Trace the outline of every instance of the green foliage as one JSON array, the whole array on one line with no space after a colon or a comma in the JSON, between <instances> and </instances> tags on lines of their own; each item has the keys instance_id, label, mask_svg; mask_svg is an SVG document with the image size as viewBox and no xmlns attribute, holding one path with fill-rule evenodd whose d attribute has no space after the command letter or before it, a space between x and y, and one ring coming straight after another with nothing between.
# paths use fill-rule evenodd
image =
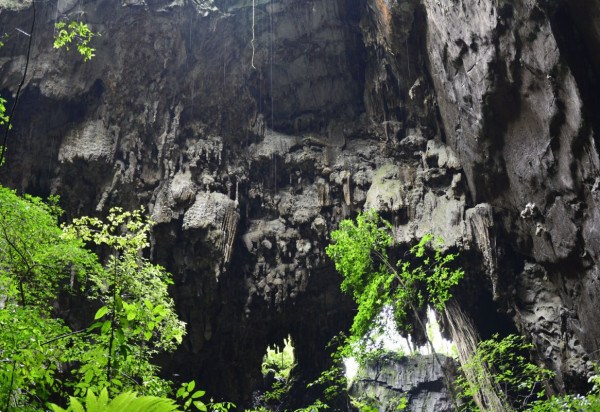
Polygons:
<instances>
[{"instance_id":1,"label":"green foliage","mask_svg":"<svg viewBox=\"0 0 600 412\"><path fill-rule=\"evenodd\" d=\"M356 343L369 333L381 331L383 325L375 320L385 306L391 306L397 328L401 331L409 332L408 316L430 304L440 311L444 309L445 302L451 297L450 289L457 284L464 275L462 270L449 267L457 255L443 253L440 240L434 242L433 235L426 235L418 244L411 248L406 260L393 264L388 254L388 250L393 244L392 228L388 221L380 218L376 212L371 211L357 215L356 222L349 220L342 221L339 229L333 232L331 236L333 243L327 247L326 252L334 262L337 270L344 276L341 286L343 291L352 295L358 306L351 330L351 341Z\"/></svg>"},{"instance_id":2,"label":"green foliage","mask_svg":"<svg viewBox=\"0 0 600 412\"><path fill-rule=\"evenodd\" d=\"M173 400L152 396L139 396L134 392L123 392L110 401L107 389L103 388L97 397L91 390L87 392L85 399L85 407L77 398L71 397L69 407L65 409L51 403L50 407L53 412L138 412L143 411L152 412L165 412L178 411L177 406Z\"/></svg>"},{"instance_id":3,"label":"green foliage","mask_svg":"<svg viewBox=\"0 0 600 412\"><path fill-rule=\"evenodd\" d=\"M280 405L284 400L289 391L288 381L280 379L275 379L270 389L265 392L261 397L260 402L266 405Z\"/></svg>"},{"instance_id":4,"label":"green foliage","mask_svg":"<svg viewBox=\"0 0 600 412\"><path fill-rule=\"evenodd\" d=\"M15 192L0 186L0 347L2 351L2 361L0 365L0 408L22 410L28 405L37 404L41 406L52 393L62 393L65 378L59 374L62 365L72 360L75 354L79 337L52 313L54 299L60 293L72 292L74 283L88 273L93 273L102 270L95 256L83 248L83 243L78 239L64 239L58 224L59 211L55 199L46 204L39 198L29 196L19 197Z\"/></svg>"},{"instance_id":5,"label":"green foliage","mask_svg":"<svg viewBox=\"0 0 600 412\"><path fill-rule=\"evenodd\" d=\"M88 390L84 400L85 407L81 400L75 397L71 397L69 403L69 407L64 409L57 405L53 404L49 404L50 409L54 412L132 412L151 411L160 412L181 411L185 412L194 410L196 411L227 412L236 408L233 403L227 402L215 403L211 401L208 406L199 399L205 395L205 391L195 390L195 380L182 384L176 394L176 398L181 404L181 410L178 406L176 401L167 397L163 397L144 395L140 396L135 392L124 392L117 395L114 399L110 400L107 388L102 389L97 397L92 390Z\"/></svg>"},{"instance_id":6,"label":"green foliage","mask_svg":"<svg viewBox=\"0 0 600 412\"><path fill-rule=\"evenodd\" d=\"M290 389L291 381L290 377L291 371L295 365L294 348L290 337L284 339L284 344L282 348L276 345L267 347L267 351L263 358L262 369L263 378L271 384L263 393L258 395L255 399L255 406L267 409L275 409L279 410L285 400Z\"/></svg>"},{"instance_id":7,"label":"green foliage","mask_svg":"<svg viewBox=\"0 0 600 412\"><path fill-rule=\"evenodd\" d=\"M347 386L347 380L343 368L337 363L329 369L321 372L320 376L313 382L309 383L307 387L321 386L323 389L323 394L324 400L328 402L333 400L344 392Z\"/></svg>"},{"instance_id":8,"label":"green foliage","mask_svg":"<svg viewBox=\"0 0 600 412\"><path fill-rule=\"evenodd\" d=\"M297 409L293 412L317 412L325 410L331 409L327 404L319 400L317 400L312 404L308 406L303 408Z\"/></svg>"},{"instance_id":9,"label":"green foliage","mask_svg":"<svg viewBox=\"0 0 600 412\"><path fill-rule=\"evenodd\" d=\"M7 100L1 97L0 98L0 125L4 125L8 124L9 120L9 117L6 111L6 106Z\"/></svg>"},{"instance_id":10,"label":"green foliage","mask_svg":"<svg viewBox=\"0 0 600 412\"><path fill-rule=\"evenodd\" d=\"M205 391L199 390L194 390L196 385L195 381L191 381L186 383L181 384L180 388L176 391L176 397L182 405L183 411L189 411L193 408L198 411L205 412L208 410L207 406L204 402L199 399L205 395Z\"/></svg>"},{"instance_id":11,"label":"green foliage","mask_svg":"<svg viewBox=\"0 0 600 412\"><path fill-rule=\"evenodd\" d=\"M568 395L557 397L556 396L552 397L548 400L535 402L525 411L530 412L569 412L592 411L600 411L600 397L596 394L591 394L586 396L578 395Z\"/></svg>"},{"instance_id":12,"label":"green foliage","mask_svg":"<svg viewBox=\"0 0 600 412\"><path fill-rule=\"evenodd\" d=\"M398 411L405 410L408 406L408 398L406 397L401 397L398 402L396 406L396 410L400 410Z\"/></svg>"},{"instance_id":13,"label":"green foliage","mask_svg":"<svg viewBox=\"0 0 600 412\"><path fill-rule=\"evenodd\" d=\"M234 403L230 402L213 402L212 399L208 406L211 412L227 412L231 410L235 410L236 406Z\"/></svg>"},{"instance_id":14,"label":"green foliage","mask_svg":"<svg viewBox=\"0 0 600 412\"><path fill-rule=\"evenodd\" d=\"M172 282L169 274L162 268L142 257L142 250L149 246L148 239L151 223L143 217L143 211L126 212L119 208L112 208L106 222L96 218L86 217L75 219L71 225L64 227L64 239L82 239L92 245L108 247L111 252L107 260L105 271L87 276L88 295L94 300L103 303L94 316L95 321L88 330L96 332L93 339L88 342L82 354L82 364L75 372L80 378L74 394L83 395L88 388L95 391L108 386L117 393L126 390L139 390L146 394L161 395L168 391L168 384L157 377L157 368L149 362L153 356L161 352L174 350L181 341L185 331L184 323L178 319L174 309L174 303L168 294L167 288Z\"/></svg>"},{"instance_id":15,"label":"green foliage","mask_svg":"<svg viewBox=\"0 0 600 412\"><path fill-rule=\"evenodd\" d=\"M574 395L554 396L546 400L540 400L533 402L526 412L568 412L591 411L600 411L600 375L595 375L590 378L590 382L593 386L592 390L586 395Z\"/></svg>"},{"instance_id":16,"label":"green foliage","mask_svg":"<svg viewBox=\"0 0 600 412\"><path fill-rule=\"evenodd\" d=\"M66 239L62 237L62 231L58 225L59 210L54 203L45 203L39 198L29 196L19 197L15 192L0 186L0 287L7 304L18 304L23 307L32 306L45 313L49 313L51 300L60 292L70 289L70 285L87 273L94 273L100 270L96 256L84 249L82 241L76 238Z\"/></svg>"},{"instance_id":17,"label":"green foliage","mask_svg":"<svg viewBox=\"0 0 600 412\"><path fill-rule=\"evenodd\" d=\"M284 339L284 346L281 350L278 346L267 348L267 353L263 359L262 370L264 377L272 373L274 380L270 388L258 397L257 402L252 410L246 412L266 412L272 410L281 411L285 400L292 384L290 373L295 365L293 347L291 338ZM317 399L310 405L293 412L316 412L321 410L330 409L329 403L346 390L347 383L344 372L340 366L342 362L341 351L335 350L332 355L334 366L327 370L323 371L315 381L308 384L308 388L320 387L322 391L324 400ZM331 346L337 344L339 340L334 340Z\"/></svg>"},{"instance_id":18,"label":"green foliage","mask_svg":"<svg viewBox=\"0 0 600 412\"><path fill-rule=\"evenodd\" d=\"M60 320L51 318L32 307L20 307L13 304L9 304L0 310L0 346L2 350L2 362L0 362L0 410L21 410L26 407L36 405L40 406L54 393L61 392L60 378L58 377L60 364L69 358L68 340L64 339L53 345L46 344L49 337L65 335L71 332Z\"/></svg>"},{"instance_id":19,"label":"green foliage","mask_svg":"<svg viewBox=\"0 0 600 412\"><path fill-rule=\"evenodd\" d=\"M322 371L317 379L307 385L307 389L314 388L320 388L323 399L317 399L311 407L317 405L322 409L328 409L330 405L335 403L335 401L345 394L348 383L345 373L343 362L344 358L349 350L347 337L341 333L330 341L327 348L333 350L331 354L332 366L326 370Z\"/></svg>"},{"instance_id":20,"label":"green foliage","mask_svg":"<svg viewBox=\"0 0 600 412\"><path fill-rule=\"evenodd\" d=\"M529 351L533 349L533 345L525 342L522 336L510 335L500 340L497 334L492 339L483 341L478 344L477 349L469 361L461 367L466 376L471 377L467 380L464 376L458 379L456 383L460 391L460 396L467 400L464 410L477 410L473 403L469 402L480 390L479 383L484 381L484 374L490 374L494 385L498 386L506 398L505 402L513 408L520 410L528 404L537 399L542 399L545 395L544 382L551 378L554 374L549 370L541 367L530 362L527 356Z\"/></svg>"},{"instance_id":21,"label":"green foliage","mask_svg":"<svg viewBox=\"0 0 600 412\"><path fill-rule=\"evenodd\" d=\"M95 49L90 46L92 38L101 34L92 32L86 23L74 21L70 21L69 23L62 21L55 24L57 31L54 40L53 47L57 49L64 47L68 50L73 42L76 46L77 50L83 57L85 61L91 60L95 55Z\"/></svg>"},{"instance_id":22,"label":"green foliage","mask_svg":"<svg viewBox=\"0 0 600 412\"><path fill-rule=\"evenodd\" d=\"M288 379L291 371L295 364L294 349L290 337L284 340L284 345L282 349L275 345L273 348L269 346L263 359L262 368L262 374L266 376L269 371L273 371L276 379L284 380Z\"/></svg>"},{"instance_id":23,"label":"green foliage","mask_svg":"<svg viewBox=\"0 0 600 412\"><path fill-rule=\"evenodd\" d=\"M351 398L351 402L353 407L357 409L360 412L378 412L379 408L378 409L376 400L369 398Z\"/></svg>"},{"instance_id":24,"label":"green foliage","mask_svg":"<svg viewBox=\"0 0 600 412\"><path fill-rule=\"evenodd\" d=\"M4 33L1 37L0 35L0 47L4 47L5 45L5 40L6 40L10 37L8 33Z\"/></svg>"},{"instance_id":25,"label":"green foliage","mask_svg":"<svg viewBox=\"0 0 600 412\"><path fill-rule=\"evenodd\" d=\"M332 242L325 251L335 264L336 269L343 277L341 289L352 296L358 306L348 338L341 344L337 355L340 359L345 356L354 356L359 362L363 362L373 346L373 338L385 332L385 323L380 315L386 307L391 308L396 328L405 333L410 331L409 316L418 317L418 313L430 305L439 311L443 311L446 301L452 297L450 289L457 284L464 275L463 270L450 268L457 255L443 253L440 240L434 241L433 235L427 235L411 249L405 259L393 263L388 253L394 244L393 229L390 223L383 219L374 211L358 214L356 221L348 220L341 221L339 229L331 233ZM338 360L335 367L323 373L315 383L325 385L330 396L345 389L345 379L341 379L341 362Z\"/></svg>"},{"instance_id":26,"label":"green foliage","mask_svg":"<svg viewBox=\"0 0 600 412\"><path fill-rule=\"evenodd\" d=\"M377 400L369 397L353 398L351 397L350 399L353 406L355 408L360 412L379 412L378 402ZM405 396L399 396L388 400L386 410L392 410L401 411L406 409L408 405L408 398Z\"/></svg>"},{"instance_id":27,"label":"green foliage","mask_svg":"<svg viewBox=\"0 0 600 412\"><path fill-rule=\"evenodd\" d=\"M0 365L0 410L21 410L41 408L48 399L71 395L82 396L107 389L112 393L137 391L145 395L166 395L171 391L169 383L157 377L158 368L149 361L160 352L173 350L181 341L185 325L176 316L172 299L168 296L167 287L171 282L169 274L143 257L141 251L148 246L149 223L142 215L142 211L127 212L117 209L111 211L107 223L91 218L76 219L72 225L59 228L58 221L61 212L54 198L45 204L40 198L19 195L0 186L0 334L1 361ZM89 328L73 332L52 310L58 294L74 293L84 291L91 300L100 305ZM85 249L85 243L104 247L108 255L104 268L98 261L97 256Z\"/></svg>"}]
</instances>

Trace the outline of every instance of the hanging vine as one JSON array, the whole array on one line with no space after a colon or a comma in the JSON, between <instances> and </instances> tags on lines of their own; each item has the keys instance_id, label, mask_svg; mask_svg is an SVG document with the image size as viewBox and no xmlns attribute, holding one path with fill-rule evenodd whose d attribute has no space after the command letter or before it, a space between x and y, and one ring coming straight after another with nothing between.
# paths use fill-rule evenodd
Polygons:
<instances>
[{"instance_id":1,"label":"hanging vine","mask_svg":"<svg viewBox=\"0 0 600 412\"><path fill-rule=\"evenodd\" d=\"M254 66L255 48L255 0L253 0L252 9L252 38L251 43L252 49L252 53L251 68L256 69L255 64Z\"/></svg>"}]
</instances>

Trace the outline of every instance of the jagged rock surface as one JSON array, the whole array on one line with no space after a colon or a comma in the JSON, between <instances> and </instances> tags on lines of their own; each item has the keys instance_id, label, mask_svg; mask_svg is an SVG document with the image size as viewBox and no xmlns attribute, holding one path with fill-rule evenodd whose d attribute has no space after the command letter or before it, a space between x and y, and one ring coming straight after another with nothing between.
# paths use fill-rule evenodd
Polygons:
<instances>
[{"instance_id":1,"label":"jagged rock surface","mask_svg":"<svg viewBox=\"0 0 600 412\"><path fill-rule=\"evenodd\" d=\"M59 193L69 216L105 213L111 206L146 207L156 223L151 257L175 274L174 294L179 312L189 326L183 348L162 360L167 372L198 379L208 390L232 400L247 401L260 379L260 362L266 346L291 334L297 351L299 382L310 380L329 359L321 348L350 321L352 304L338 292L339 279L323 253L329 234L340 220L366 207L376 207L393 223L401 248L430 231L445 238L447 248L461 251L469 279L457 298L484 338L505 314L539 346L539 359L557 371L557 387L576 387L584 382L599 345L599 238L597 119L600 58L596 52L600 37L595 18L600 14L600 2L463 0L459 1L415 0L256 0L216 0L64 1L36 3L38 13L30 66L17 111L6 164L0 171L3 183L35 194ZM14 34L0 52L1 95L11 97L21 79L28 38L15 29L27 30L33 17L30 2L0 1L0 29ZM71 52L52 50L51 37L56 19L81 18L101 33L93 62L84 64Z\"/></svg>"},{"instance_id":2,"label":"jagged rock surface","mask_svg":"<svg viewBox=\"0 0 600 412\"><path fill-rule=\"evenodd\" d=\"M376 408L381 412L397 411L399 405L405 404L405 410L409 412L426 411L449 412L454 410L453 403L446 386L444 374L438 362L436 362L433 355L416 355L408 357L400 357L396 355L384 355L380 359L368 361L366 365L360 368L358 373L349 390L350 395L355 396L359 402ZM437 355L450 377L456 372L456 365L453 359L442 355Z\"/></svg>"},{"instance_id":3,"label":"jagged rock surface","mask_svg":"<svg viewBox=\"0 0 600 412\"><path fill-rule=\"evenodd\" d=\"M598 349L598 305L591 303L598 295L598 243L596 234L598 207L595 191L598 185L597 117L593 114L597 107L597 54L592 47L598 43L597 27L592 16L597 16L599 4L596 0L575 6L568 2L516 1L464 1L457 3L426 0L427 34L430 68L447 140L463 165L473 203L487 203L489 225L495 228L490 234L492 260L486 258L495 296L512 315L518 327L531 336L546 363L558 372L559 386L577 385L590 366L588 355Z\"/></svg>"}]
</instances>

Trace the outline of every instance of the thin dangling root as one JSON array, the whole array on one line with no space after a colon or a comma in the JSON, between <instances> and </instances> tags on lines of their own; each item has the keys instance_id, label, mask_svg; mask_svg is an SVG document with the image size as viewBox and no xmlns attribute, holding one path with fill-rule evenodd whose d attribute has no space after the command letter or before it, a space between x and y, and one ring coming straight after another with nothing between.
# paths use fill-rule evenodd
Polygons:
<instances>
[{"instance_id":1,"label":"thin dangling root","mask_svg":"<svg viewBox=\"0 0 600 412\"><path fill-rule=\"evenodd\" d=\"M252 53L251 68L256 69L255 64L254 66L255 46L255 0L253 0L252 9L252 38L251 43L252 49Z\"/></svg>"}]
</instances>

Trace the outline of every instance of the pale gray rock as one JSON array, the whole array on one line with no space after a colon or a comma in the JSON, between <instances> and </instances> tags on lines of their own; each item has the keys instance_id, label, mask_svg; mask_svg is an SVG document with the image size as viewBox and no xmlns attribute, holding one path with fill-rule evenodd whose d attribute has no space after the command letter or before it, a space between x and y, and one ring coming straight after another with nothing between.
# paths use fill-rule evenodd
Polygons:
<instances>
[{"instance_id":1,"label":"pale gray rock","mask_svg":"<svg viewBox=\"0 0 600 412\"><path fill-rule=\"evenodd\" d=\"M90 162L103 162L108 163L112 161L116 150L116 137L118 134L118 128L107 128L102 120L98 120L84 124L80 130L72 129L70 133L65 137L58 154L58 160L61 162L72 162L78 158Z\"/></svg>"},{"instance_id":2,"label":"pale gray rock","mask_svg":"<svg viewBox=\"0 0 600 412\"><path fill-rule=\"evenodd\" d=\"M441 367L445 368L448 376L453 376L457 366L455 360L441 354L437 355L443 366L436 362L433 355L423 355L403 356L392 354L387 354L378 359L367 361L366 365L360 368L350 388L349 393L360 401L375 407L381 412L388 412L397 411L404 397L406 404L406 411L411 412L431 411L440 412L447 412L454 411L453 402L450 396Z\"/></svg>"}]
</instances>

